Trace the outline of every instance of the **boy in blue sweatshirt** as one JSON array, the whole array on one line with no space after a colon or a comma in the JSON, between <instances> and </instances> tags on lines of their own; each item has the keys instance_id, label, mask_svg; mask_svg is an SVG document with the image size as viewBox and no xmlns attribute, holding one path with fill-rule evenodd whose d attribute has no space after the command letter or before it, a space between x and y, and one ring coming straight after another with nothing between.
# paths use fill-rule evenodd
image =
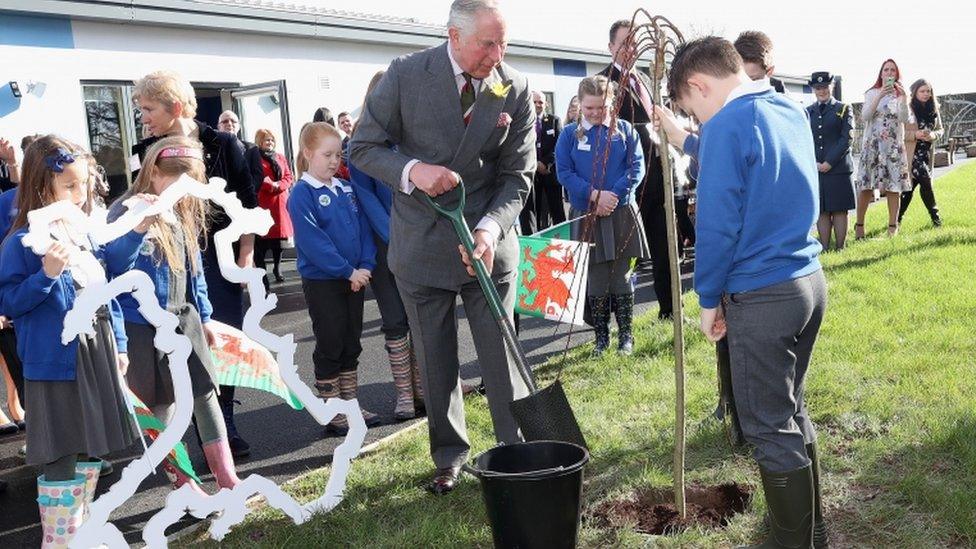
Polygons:
<instances>
[{"instance_id":1,"label":"boy in blue sweatshirt","mask_svg":"<svg viewBox=\"0 0 976 549\"><path fill-rule=\"evenodd\" d=\"M360 342L363 324L364 290L375 267L376 248L369 223L350 184L335 177L341 156L341 140L338 131L329 124L320 122L306 125L300 135L301 151L297 168L302 175L292 192L287 205L294 227L298 270L300 274L316 341L313 357L317 391L323 399L340 397L346 400L356 399L358 359L362 349ZM336 416L327 426L327 430L343 435L349 430L345 416ZM362 410L367 425L379 424L379 416Z\"/></svg>"},{"instance_id":2,"label":"boy in blue sweatshirt","mask_svg":"<svg viewBox=\"0 0 976 549\"><path fill-rule=\"evenodd\" d=\"M732 43L717 37L707 37L684 44L675 55L668 81L670 98L702 122L698 195L695 287L702 308L701 328L712 342L728 335L733 389L737 397L738 413L745 439L754 445L770 516L770 538L759 547L823 547L828 542L821 512L814 431L804 401L805 376L826 306L826 283L817 257L822 247L809 233L818 216L818 177L808 121L802 107L774 92L767 79L751 82Z\"/></svg>"}]
</instances>

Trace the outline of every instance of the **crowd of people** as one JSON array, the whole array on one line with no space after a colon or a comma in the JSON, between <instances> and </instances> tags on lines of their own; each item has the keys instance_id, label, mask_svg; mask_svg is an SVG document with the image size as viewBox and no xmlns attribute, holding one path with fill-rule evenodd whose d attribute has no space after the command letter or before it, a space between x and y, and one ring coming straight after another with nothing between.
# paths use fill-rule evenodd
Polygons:
<instances>
[{"instance_id":1,"label":"crowd of people","mask_svg":"<svg viewBox=\"0 0 976 549\"><path fill-rule=\"evenodd\" d=\"M885 60L859 111L864 134L858 163L853 159L854 108L833 98L833 75L816 71L809 80L817 101L805 108L789 97L773 75L772 43L762 32L744 32L734 43L712 36L681 46L670 69L668 106L651 104L649 77L634 68L630 20L616 21L609 30L610 62L602 72L582 79L563 119L551 113L545 96L505 62L505 19L493 0L457 0L452 4L446 43L394 61L370 81L358 118L321 107L301 130L294 173L272 130L258 129L250 142L241 139L238 115L224 111L215 129L197 119L193 87L176 72L155 71L137 81L133 90L145 136L132 150L135 164L131 189L108 207L110 221L124 214L129 198L150 202L183 175L202 183L220 176L245 207L269 210L274 226L264 235L245 235L234 246L238 266L266 269L269 250L273 283L282 283L282 251L293 247L314 337L314 386L320 398L356 398L366 287L377 300L396 398L393 416L400 421L427 414L434 473L427 489L439 495L453 490L469 450L458 358L456 298L464 302L499 443L521 440L508 403L529 394L504 347L470 263L477 258L486 264L509 316L513 311L519 252L516 238L574 218L572 239L592 242L586 298L598 356L611 348L611 316L616 319L618 353L633 353L634 271L649 266L662 320L673 316L665 201L673 192L680 252L693 250L703 329L713 341L728 337L735 390L763 396L743 401L738 411L745 437L755 444L775 536L827 545L820 506L815 437L803 400L803 384L825 307L826 285L817 257L821 250L845 248L849 210L856 210L855 238L865 237L865 212L878 192L887 198L889 235L895 235L917 186L934 225L942 224L932 189L933 145L944 131L933 87L922 78L906 89L895 61ZM165 424L172 418L175 397L167 356L153 346L154 331L131 296L123 295L96 313L96 335L81 335L68 345L51 345L84 282L73 276L69 258L79 250L99 257L109 277L138 269L155 281L159 305L175 315L194 349L189 363L197 435L218 486L231 488L239 482L234 463L251 449L234 423L235 387L219 385L208 348L215 343L211 320L241 328L244 311L243 288L220 275L213 235L231 223L222 209L190 196L180 199L171 216L146 218L134 231L104 246L96 246L65 222L51 227L58 240L42 257L23 245L28 212L66 199L89 213L99 206L102 176L90 153L58 135L24 137L21 163L10 142L0 138L0 349L11 417L0 412L0 434L27 428L26 462L42 469L37 483L45 546L62 546L81 522L106 454L129 447L138 435L123 405L126 385ZM434 197L451 192L463 179L476 248L469 258L448 223L434 215L419 193ZM665 190L660 155L672 156L674 189ZM174 485L200 487L176 467L166 467ZM340 414L326 427L345 435L349 422ZM361 410L368 426L381 422L378 413ZM423 100L431 110L403 110ZM663 127L668 142L658 142L657 127Z\"/></svg>"}]
</instances>

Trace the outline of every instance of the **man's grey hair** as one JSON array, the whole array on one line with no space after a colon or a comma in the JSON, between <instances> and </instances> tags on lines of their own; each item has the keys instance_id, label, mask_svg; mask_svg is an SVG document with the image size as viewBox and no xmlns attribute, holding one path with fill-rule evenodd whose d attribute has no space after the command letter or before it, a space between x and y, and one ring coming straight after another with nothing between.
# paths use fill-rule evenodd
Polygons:
<instances>
[{"instance_id":1,"label":"man's grey hair","mask_svg":"<svg viewBox=\"0 0 976 549\"><path fill-rule=\"evenodd\" d=\"M231 110L224 110L220 115L218 119L222 118L226 115L230 115L234 120L239 122L239 118L235 112Z\"/></svg>"},{"instance_id":2,"label":"man's grey hair","mask_svg":"<svg viewBox=\"0 0 976 549\"><path fill-rule=\"evenodd\" d=\"M498 11L498 4L496 0L454 0L451 5L447 27L457 28L463 34L468 34L474 30L474 22L479 11Z\"/></svg>"}]
</instances>

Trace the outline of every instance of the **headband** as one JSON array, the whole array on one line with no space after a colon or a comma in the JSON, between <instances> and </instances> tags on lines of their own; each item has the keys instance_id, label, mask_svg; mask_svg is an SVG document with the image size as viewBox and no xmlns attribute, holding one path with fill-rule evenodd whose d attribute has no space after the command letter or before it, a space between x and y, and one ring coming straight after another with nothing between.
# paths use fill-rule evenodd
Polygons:
<instances>
[{"instance_id":1,"label":"headband","mask_svg":"<svg viewBox=\"0 0 976 549\"><path fill-rule=\"evenodd\" d=\"M165 158L193 158L203 161L203 156L202 151L198 149L186 147L169 147L164 149L159 153L158 158L162 159Z\"/></svg>"},{"instance_id":2,"label":"headband","mask_svg":"<svg viewBox=\"0 0 976 549\"><path fill-rule=\"evenodd\" d=\"M62 147L58 147L56 150L44 158L44 162L48 169L56 173L63 173L66 164L70 164L76 161L76 155L68 151Z\"/></svg>"}]
</instances>

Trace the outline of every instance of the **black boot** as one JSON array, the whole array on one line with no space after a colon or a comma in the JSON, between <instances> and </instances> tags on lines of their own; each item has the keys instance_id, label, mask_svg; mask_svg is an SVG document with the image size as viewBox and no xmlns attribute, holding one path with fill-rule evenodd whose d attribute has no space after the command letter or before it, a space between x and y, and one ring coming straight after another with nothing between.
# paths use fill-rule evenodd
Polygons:
<instances>
[{"instance_id":1,"label":"black boot","mask_svg":"<svg viewBox=\"0 0 976 549\"><path fill-rule=\"evenodd\" d=\"M807 466L784 473L773 473L760 468L764 493L766 498L769 524L768 538L761 544L748 546L748 549L807 549L813 546L814 503L815 498L812 466Z\"/></svg>"},{"instance_id":2,"label":"black boot","mask_svg":"<svg viewBox=\"0 0 976 549\"><path fill-rule=\"evenodd\" d=\"M806 444L806 452L811 461L815 499L814 516L813 541L813 545L815 549L827 549L829 546L829 541L826 523L823 514L823 509L821 491L820 472L817 448L817 442Z\"/></svg>"},{"instance_id":3,"label":"black boot","mask_svg":"<svg viewBox=\"0 0 976 549\"><path fill-rule=\"evenodd\" d=\"M593 352L593 356L597 357L602 355L610 346L610 295L604 295L602 296L593 296L589 297L591 308L593 324L595 335L595 344Z\"/></svg>"},{"instance_id":4,"label":"black boot","mask_svg":"<svg viewBox=\"0 0 976 549\"><path fill-rule=\"evenodd\" d=\"M615 307L615 315L618 328L618 353L622 355L630 355L633 353L634 339L632 330L632 326L634 299L634 293L618 294L613 296Z\"/></svg>"}]
</instances>

